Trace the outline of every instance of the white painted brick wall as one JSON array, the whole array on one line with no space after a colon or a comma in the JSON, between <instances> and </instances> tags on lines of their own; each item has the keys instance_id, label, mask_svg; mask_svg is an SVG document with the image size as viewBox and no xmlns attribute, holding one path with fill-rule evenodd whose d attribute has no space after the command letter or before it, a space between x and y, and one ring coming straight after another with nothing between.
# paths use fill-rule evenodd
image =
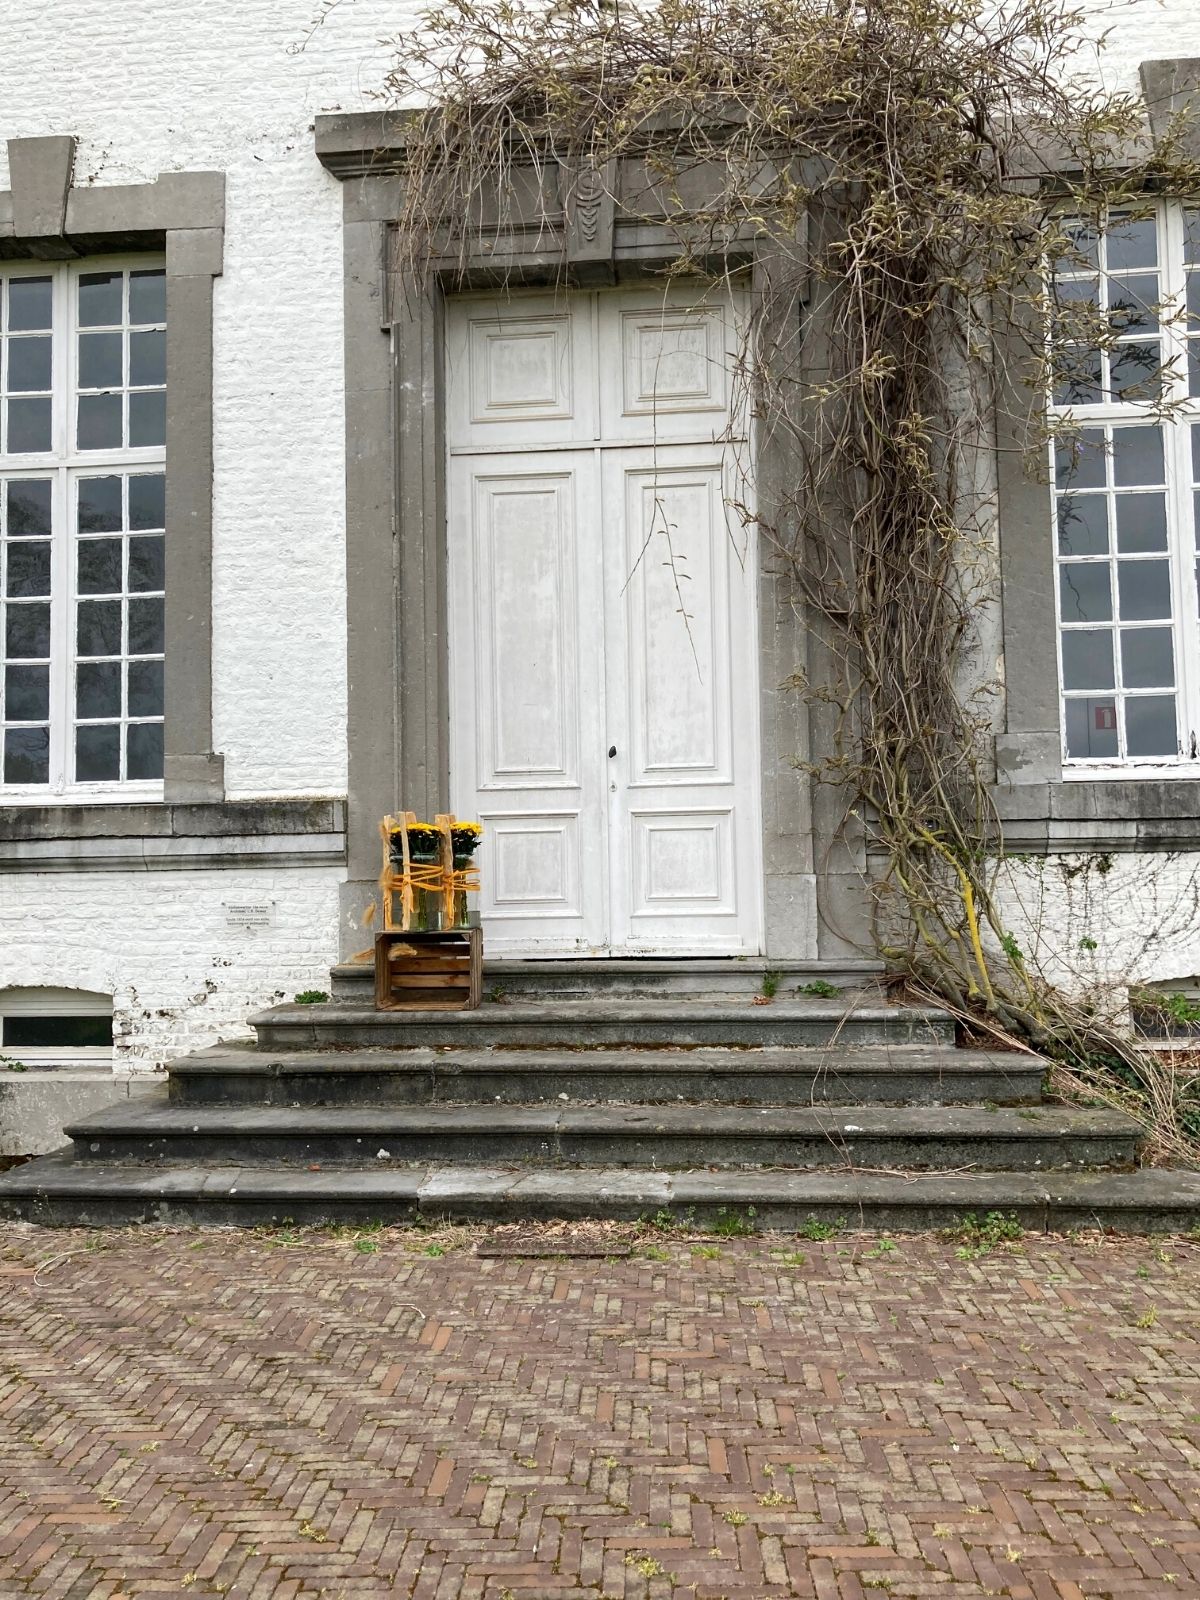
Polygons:
<instances>
[{"instance_id":1,"label":"white painted brick wall","mask_svg":"<svg viewBox=\"0 0 1200 1600\"><path fill-rule=\"evenodd\" d=\"M68 876L61 874L0 876L0 988L34 985L85 989L113 994L118 1070L149 1070L186 1051L205 1047L219 1039L250 1036L245 1019L252 1011L310 989L329 990L329 967L335 958L340 870L288 868ZM274 901L274 927L252 932L227 927L225 904Z\"/></svg>"},{"instance_id":2,"label":"white painted brick wall","mask_svg":"<svg viewBox=\"0 0 1200 1600\"><path fill-rule=\"evenodd\" d=\"M1080 71L1096 72L1110 89L1139 94L1138 66L1144 60L1200 55L1200 9L1193 0L1084 0L1081 9L1088 16L1091 38L1104 43L1098 51L1081 51Z\"/></svg>"},{"instance_id":3,"label":"white painted brick wall","mask_svg":"<svg viewBox=\"0 0 1200 1600\"><path fill-rule=\"evenodd\" d=\"M1001 898L1008 925L1024 951L1048 978L1076 990L1095 987L1102 979L1119 983L1188 980L1200 975L1200 853L1131 853L1067 855L1011 862Z\"/></svg>"}]
</instances>

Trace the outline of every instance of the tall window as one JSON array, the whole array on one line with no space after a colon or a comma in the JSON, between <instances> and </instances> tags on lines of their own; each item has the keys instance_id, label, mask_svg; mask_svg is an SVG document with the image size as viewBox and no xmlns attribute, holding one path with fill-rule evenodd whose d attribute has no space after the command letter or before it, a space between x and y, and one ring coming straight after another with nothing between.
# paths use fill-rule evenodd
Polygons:
<instances>
[{"instance_id":1,"label":"tall window","mask_svg":"<svg viewBox=\"0 0 1200 1600\"><path fill-rule=\"evenodd\" d=\"M1164 203L1151 218L1113 217L1101 236L1081 225L1075 231L1075 257L1055 276L1058 299L1088 302L1107 318L1119 340L1110 352L1079 347L1063 361L1053 400L1060 417L1069 413L1079 430L1053 448L1060 679L1063 699L1064 759L1068 770L1115 766L1128 770L1200 768L1200 558L1200 207Z\"/></svg>"},{"instance_id":2,"label":"tall window","mask_svg":"<svg viewBox=\"0 0 1200 1600\"><path fill-rule=\"evenodd\" d=\"M159 791L163 769L165 369L165 272L160 259L141 257L65 264L19 263L0 268L0 665L0 797L102 796Z\"/></svg>"}]
</instances>

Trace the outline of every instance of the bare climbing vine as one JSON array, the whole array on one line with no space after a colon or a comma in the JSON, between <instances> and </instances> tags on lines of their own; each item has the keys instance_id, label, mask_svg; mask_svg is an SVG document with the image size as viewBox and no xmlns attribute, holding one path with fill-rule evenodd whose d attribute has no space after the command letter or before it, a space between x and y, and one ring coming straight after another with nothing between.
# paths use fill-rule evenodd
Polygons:
<instances>
[{"instance_id":1,"label":"bare climbing vine","mask_svg":"<svg viewBox=\"0 0 1200 1600\"><path fill-rule=\"evenodd\" d=\"M1046 296L1047 267L1078 258L1082 231L1146 209L1146 196L1194 191L1198 175L1170 134L1146 154L1140 103L1102 88L1082 11L1066 0L577 0L532 7L507 0L450 0L401 41L388 90L397 103L418 106L407 133L407 195L397 235L409 283L419 285L433 260L465 266L479 238L550 249L563 170L607 190L624 218L671 226L676 254L663 280L691 279L713 294L744 267L746 239L760 242L754 307L737 366L757 422L795 464L788 481L737 507L803 607L811 649L788 687L809 700L818 743L797 760L840 796L844 831L869 847L876 941L890 968L988 1033L1031 1043L1061 1062L1075 1092L1137 1108L1168 1158L1200 1150L1200 1107L1182 1081L1086 995L1053 985L1024 953L1003 917L1004 842L992 795L991 741L1000 686L981 655L980 626L996 603L995 410L1029 414L1020 448L1028 463L1045 461L1046 425L1037 398L1083 346L1108 346L1120 330L1088 304Z\"/></svg>"}]
</instances>

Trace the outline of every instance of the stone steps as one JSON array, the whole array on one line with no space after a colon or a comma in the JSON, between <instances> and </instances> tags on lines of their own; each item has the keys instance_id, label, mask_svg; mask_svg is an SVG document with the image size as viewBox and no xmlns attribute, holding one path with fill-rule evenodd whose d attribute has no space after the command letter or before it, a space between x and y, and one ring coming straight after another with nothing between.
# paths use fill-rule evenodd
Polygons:
<instances>
[{"instance_id":1,"label":"stone steps","mask_svg":"<svg viewBox=\"0 0 1200 1600\"><path fill-rule=\"evenodd\" d=\"M310 1172L281 1167L137 1166L76 1162L59 1153L17 1168L0 1178L0 1219L25 1218L44 1225L97 1227L130 1224L267 1226L576 1218L650 1219L706 1226L801 1230L807 1225L906 1231L955 1226L966 1216L1000 1212L1031 1232L1094 1228L1131 1233L1187 1232L1200 1223L1200 1174L1150 1169L1128 1172L1030 1174L1017 1172L882 1174L840 1171L653 1172L645 1169L513 1169L483 1164Z\"/></svg>"},{"instance_id":2,"label":"stone steps","mask_svg":"<svg viewBox=\"0 0 1200 1600\"><path fill-rule=\"evenodd\" d=\"M510 1050L300 1051L282 1052L217 1046L172 1063L169 1098L177 1105L400 1105L484 1102L514 1103L623 1101L653 1104L686 1101L788 1105L885 1103L919 1105L957 1103L1034 1104L1040 1096L1045 1062L1033 1055L901 1044L787 1049Z\"/></svg>"},{"instance_id":3,"label":"stone steps","mask_svg":"<svg viewBox=\"0 0 1200 1600\"><path fill-rule=\"evenodd\" d=\"M547 1003L486 1003L473 1011L375 1011L364 1004L340 1002L312 1005L281 1005L249 1018L262 1050L365 1048L574 1049L634 1047L665 1048L729 1047L743 1049L898 1043L954 1044L954 1023L946 1013L933 1008L887 1005L873 999L859 1003L831 1000L793 1000L756 1006L747 1001L648 1000L618 1002L595 998Z\"/></svg>"},{"instance_id":4,"label":"stone steps","mask_svg":"<svg viewBox=\"0 0 1200 1600\"><path fill-rule=\"evenodd\" d=\"M1056 1107L1016 1110L1010 1108L858 1106L839 1108L706 1105L428 1105L399 1107L181 1106L170 1104L164 1091L92 1113L66 1129L80 1162L219 1162L226 1165L468 1162L539 1163L660 1168L761 1166L803 1168L845 1163L861 1167L919 1170L966 1167L997 1171L1116 1167L1134 1164L1141 1135L1138 1123L1116 1111Z\"/></svg>"},{"instance_id":5,"label":"stone steps","mask_svg":"<svg viewBox=\"0 0 1200 1600\"><path fill-rule=\"evenodd\" d=\"M1141 1129L1118 1112L1043 1104L1044 1062L1033 1055L956 1048L953 1019L937 1009L891 1005L868 984L823 999L777 992L771 1003L753 1004L763 973L688 963L688 972L585 972L567 962L516 976L534 987L471 1012L375 1012L364 992L316 1006L285 1005L253 1017L256 1041L212 1047L172 1064L168 1088L80 1117L68 1130L72 1148L0 1175L0 1215L64 1224L146 1221L232 1223L403 1221L410 1218L634 1217L672 1211L710 1222L753 1214L759 1226L797 1228L807 1220L891 1229L949 1225L970 1212L1003 1211L1036 1228L1101 1225L1135 1231L1194 1227L1200 1220L1200 1176L1135 1170ZM619 992L659 983L712 982L700 994Z\"/></svg>"},{"instance_id":6,"label":"stone steps","mask_svg":"<svg viewBox=\"0 0 1200 1600\"><path fill-rule=\"evenodd\" d=\"M865 990L877 999L884 966L878 961L804 961L761 958L687 959L586 959L572 960L484 960L484 994L500 993L509 1000L531 1000L548 997L617 999L691 996L702 998L750 997L763 991L764 978L774 982L778 999L800 998L805 984L829 985L839 990ZM371 1003L374 984L373 962L364 960L339 964L330 973L333 998Z\"/></svg>"}]
</instances>

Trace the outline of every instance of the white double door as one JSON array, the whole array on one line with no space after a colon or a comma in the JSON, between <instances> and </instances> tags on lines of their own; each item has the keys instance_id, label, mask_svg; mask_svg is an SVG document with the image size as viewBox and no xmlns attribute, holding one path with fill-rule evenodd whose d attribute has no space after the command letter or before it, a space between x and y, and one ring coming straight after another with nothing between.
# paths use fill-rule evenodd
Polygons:
<instances>
[{"instance_id":1,"label":"white double door","mask_svg":"<svg viewBox=\"0 0 1200 1600\"><path fill-rule=\"evenodd\" d=\"M453 809L483 822L481 910L489 949L506 954L758 953L762 944L754 540L738 506L746 506L745 451L726 437L737 404L740 304L726 291L701 300L662 290L455 300L447 314L447 379L451 780Z\"/></svg>"}]
</instances>

